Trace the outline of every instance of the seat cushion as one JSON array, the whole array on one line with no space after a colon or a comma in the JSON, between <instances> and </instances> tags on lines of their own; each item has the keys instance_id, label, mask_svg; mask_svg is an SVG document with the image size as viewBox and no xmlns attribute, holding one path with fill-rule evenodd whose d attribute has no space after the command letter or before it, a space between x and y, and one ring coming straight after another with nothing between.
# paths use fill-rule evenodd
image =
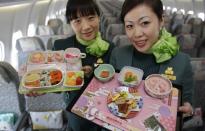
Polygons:
<instances>
[{"instance_id":1,"label":"seat cushion","mask_svg":"<svg viewBox=\"0 0 205 131\"><path fill-rule=\"evenodd\" d=\"M38 112L30 112L31 119L32 121L33 129L61 129L63 126L63 117L62 110L58 111L54 111Z\"/></svg>"},{"instance_id":2,"label":"seat cushion","mask_svg":"<svg viewBox=\"0 0 205 131\"><path fill-rule=\"evenodd\" d=\"M15 117L14 113L0 113L0 130L3 131L3 130L8 131L12 130L14 126Z\"/></svg>"}]
</instances>

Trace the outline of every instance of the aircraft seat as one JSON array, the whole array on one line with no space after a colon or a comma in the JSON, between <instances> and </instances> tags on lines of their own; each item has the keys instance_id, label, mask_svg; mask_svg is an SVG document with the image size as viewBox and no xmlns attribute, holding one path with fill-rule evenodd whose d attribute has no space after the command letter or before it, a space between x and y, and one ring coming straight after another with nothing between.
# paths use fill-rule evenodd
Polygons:
<instances>
[{"instance_id":1,"label":"aircraft seat","mask_svg":"<svg viewBox=\"0 0 205 131\"><path fill-rule=\"evenodd\" d=\"M197 35L193 34L181 34L177 36L177 40L180 45L180 49L181 51L186 53L190 55L192 57L197 57L198 49L201 43L201 41L198 37Z\"/></svg>"},{"instance_id":2,"label":"aircraft seat","mask_svg":"<svg viewBox=\"0 0 205 131\"><path fill-rule=\"evenodd\" d=\"M52 28L55 35L56 34L57 34L58 29L63 23L64 22L60 19L56 18L57 19L49 19L47 25L48 26Z\"/></svg>"},{"instance_id":3,"label":"aircraft seat","mask_svg":"<svg viewBox=\"0 0 205 131\"><path fill-rule=\"evenodd\" d=\"M127 35L116 35L113 39L113 41L112 41L115 45L117 47L128 45L132 44L131 43L128 38Z\"/></svg>"},{"instance_id":4,"label":"aircraft seat","mask_svg":"<svg viewBox=\"0 0 205 131\"><path fill-rule=\"evenodd\" d=\"M38 51L36 50L44 51L45 49L44 43L43 42L39 37L35 36L36 37L25 37L19 38L16 42L16 48L18 52L17 51L18 59L18 67L20 68L22 64L25 64L27 60L28 56L29 55L31 51Z\"/></svg>"},{"instance_id":5,"label":"aircraft seat","mask_svg":"<svg viewBox=\"0 0 205 131\"><path fill-rule=\"evenodd\" d=\"M44 25L39 25L36 30L36 35L44 36L45 35L54 35L54 32L51 27Z\"/></svg>"},{"instance_id":6,"label":"aircraft seat","mask_svg":"<svg viewBox=\"0 0 205 131\"><path fill-rule=\"evenodd\" d=\"M21 120L22 121L24 117L25 105L25 101L24 96L18 93L19 83L20 85L18 74L14 68L9 63L2 61L0 63L0 106L0 130L4 131L7 130L12 130L16 131L15 127L16 128L19 124Z\"/></svg>"}]
</instances>

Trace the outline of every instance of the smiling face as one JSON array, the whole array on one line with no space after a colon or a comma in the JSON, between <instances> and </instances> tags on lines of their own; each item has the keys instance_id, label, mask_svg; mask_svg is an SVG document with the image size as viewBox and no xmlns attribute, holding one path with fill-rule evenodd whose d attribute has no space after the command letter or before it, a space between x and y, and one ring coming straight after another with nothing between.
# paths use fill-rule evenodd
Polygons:
<instances>
[{"instance_id":1,"label":"smiling face","mask_svg":"<svg viewBox=\"0 0 205 131\"><path fill-rule=\"evenodd\" d=\"M125 15L124 20L126 33L129 39L133 45L139 52L146 53L159 38L160 29L163 25L163 20L159 20L159 19L155 13L154 13L150 7L144 4L137 6L131 10Z\"/></svg>"},{"instance_id":2,"label":"smiling face","mask_svg":"<svg viewBox=\"0 0 205 131\"><path fill-rule=\"evenodd\" d=\"M78 18L71 20L71 22L70 23L72 27L74 32L75 32L76 36L83 40L87 41L91 40L95 38L97 33L99 30L99 19L98 15L94 15L82 16L78 15Z\"/></svg>"}]
</instances>

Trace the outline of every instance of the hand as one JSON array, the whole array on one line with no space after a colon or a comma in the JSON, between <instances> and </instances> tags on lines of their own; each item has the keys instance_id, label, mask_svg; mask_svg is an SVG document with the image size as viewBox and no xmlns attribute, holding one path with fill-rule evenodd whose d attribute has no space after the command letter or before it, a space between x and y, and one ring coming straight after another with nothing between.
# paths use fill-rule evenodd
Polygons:
<instances>
[{"instance_id":1,"label":"hand","mask_svg":"<svg viewBox=\"0 0 205 131\"><path fill-rule=\"evenodd\" d=\"M93 67L92 67L88 65L84 66L83 66L81 70L85 72L84 73L86 77L90 77L90 75L91 75L93 71Z\"/></svg>"},{"instance_id":2,"label":"hand","mask_svg":"<svg viewBox=\"0 0 205 131\"><path fill-rule=\"evenodd\" d=\"M184 105L179 107L179 111L183 113L187 116L189 116L193 115L193 109L190 103L188 102L186 102L183 104Z\"/></svg>"},{"instance_id":3,"label":"hand","mask_svg":"<svg viewBox=\"0 0 205 131\"><path fill-rule=\"evenodd\" d=\"M41 93L31 92L27 94L26 95L26 96L31 97L35 97L40 96L45 94L46 93Z\"/></svg>"}]
</instances>

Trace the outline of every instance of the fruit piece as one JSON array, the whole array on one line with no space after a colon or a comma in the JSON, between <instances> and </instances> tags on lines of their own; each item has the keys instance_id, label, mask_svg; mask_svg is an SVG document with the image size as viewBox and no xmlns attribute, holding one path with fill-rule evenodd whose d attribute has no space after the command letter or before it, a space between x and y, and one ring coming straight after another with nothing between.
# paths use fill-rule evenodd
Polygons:
<instances>
[{"instance_id":1,"label":"fruit piece","mask_svg":"<svg viewBox=\"0 0 205 131\"><path fill-rule=\"evenodd\" d=\"M71 78L71 77L75 75L75 73L73 72L67 72L67 77Z\"/></svg>"},{"instance_id":2,"label":"fruit piece","mask_svg":"<svg viewBox=\"0 0 205 131\"><path fill-rule=\"evenodd\" d=\"M81 85L83 81L82 76L81 78L80 76L76 78L76 85Z\"/></svg>"},{"instance_id":3,"label":"fruit piece","mask_svg":"<svg viewBox=\"0 0 205 131\"><path fill-rule=\"evenodd\" d=\"M80 77L83 76L83 73L80 71L75 73L76 77Z\"/></svg>"},{"instance_id":4,"label":"fruit piece","mask_svg":"<svg viewBox=\"0 0 205 131\"><path fill-rule=\"evenodd\" d=\"M76 81L72 79L68 79L70 80L67 80L66 84L70 86L75 86L76 85Z\"/></svg>"},{"instance_id":5,"label":"fruit piece","mask_svg":"<svg viewBox=\"0 0 205 131\"><path fill-rule=\"evenodd\" d=\"M109 71L103 70L105 71L101 71L100 76L100 77L104 78L109 77Z\"/></svg>"}]
</instances>

